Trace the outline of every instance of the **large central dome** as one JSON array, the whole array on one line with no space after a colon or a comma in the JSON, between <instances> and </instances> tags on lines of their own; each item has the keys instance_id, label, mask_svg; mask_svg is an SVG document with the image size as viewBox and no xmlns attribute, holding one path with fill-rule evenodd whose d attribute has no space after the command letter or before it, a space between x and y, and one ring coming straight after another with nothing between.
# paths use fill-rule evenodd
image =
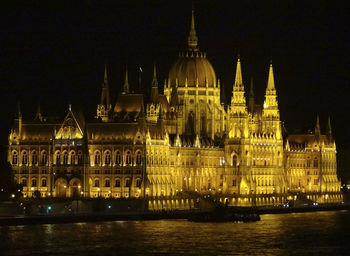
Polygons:
<instances>
[{"instance_id":1,"label":"large central dome","mask_svg":"<svg viewBox=\"0 0 350 256\"><path fill-rule=\"evenodd\" d=\"M187 87L196 87L198 82L198 87L216 87L216 75L214 70L211 64L207 59L205 53L199 51L198 46L198 39L196 35L194 20L194 14L192 10L192 17L191 24L190 33L188 37L188 47L187 51L180 53L179 56L172 66L169 72L169 76L168 80L172 86L178 85L180 87L185 87L187 82Z\"/></svg>"}]
</instances>

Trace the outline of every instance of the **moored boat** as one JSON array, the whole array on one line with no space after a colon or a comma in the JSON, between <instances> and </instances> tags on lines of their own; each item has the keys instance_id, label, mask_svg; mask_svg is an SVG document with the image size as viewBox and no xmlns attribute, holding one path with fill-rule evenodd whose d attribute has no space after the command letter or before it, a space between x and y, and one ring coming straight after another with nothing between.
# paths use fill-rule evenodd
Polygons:
<instances>
[{"instance_id":1,"label":"moored boat","mask_svg":"<svg viewBox=\"0 0 350 256\"><path fill-rule=\"evenodd\" d=\"M250 222L259 221L260 219L260 215L256 213L251 213L235 212L229 209L221 208L217 209L213 210L215 211L207 212L199 212L195 213L188 217L189 222L190 221L199 222Z\"/></svg>"}]
</instances>

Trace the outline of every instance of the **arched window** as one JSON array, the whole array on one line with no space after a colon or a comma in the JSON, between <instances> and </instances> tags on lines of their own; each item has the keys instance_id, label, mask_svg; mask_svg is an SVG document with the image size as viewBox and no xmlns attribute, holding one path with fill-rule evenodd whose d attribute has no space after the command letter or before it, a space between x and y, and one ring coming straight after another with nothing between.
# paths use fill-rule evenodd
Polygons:
<instances>
[{"instance_id":1,"label":"arched window","mask_svg":"<svg viewBox=\"0 0 350 256\"><path fill-rule=\"evenodd\" d=\"M141 188L141 179L137 179L136 182L136 187Z\"/></svg>"},{"instance_id":2,"label":"arched window","mask_svg":"<svg viewBox=\"0 0 350 256\"><path fill-rule=\"evenodd\" d=\"M58 150L56 153L56 164L59 165L60 163L60 153Z\"/></svg>"},{"instance_id":3,"label":"arched window","mask_svg":"<svg viewBox=\"0 0 350 256\"><path fill-rule=\"evenodd\" d=\"M317 158L315 158L314 161L314 167L317 168L319 163Z\"/></svg>"},{"instance_id":4,"label":"arched window","mask_svg":"<svg viewBox=\"0 0 350 256\"><path fill-rule=\"evenodd\" d=\"M47 161L47 155L46 151L43 151L41 157L41 164L46 165Z\"/></svg>"},{"instance_id":5,"label":"arched window","mask_svg":"<svg viewBox=\"0 0 350 256\"><path fill-rule=\"evenodd\" d=\"M307 160L307 167L311 167L311 162L309 157Z\"/></svg>"},{"instance_id":6,"label":"arched window","mask_svg":"<svg viewBox=\"0 0 350 256\"><path fill-rule=\"evenodd\" d=\"M132 161L131 153L132 152L128 151L126 153L126 163L127 165L131 165Z\"/></svg>"},{"instance_id":7,"label":"arched window","mask_svg":"<svg viewBox=\"0 0 350 256\"><path fill-rule=\"evenodd\" d=\"M23 187L26 187L27 185L27 179L22 179L22 183Z\"/></svg>"},{"instance_id":8,"label":"arched window","mask_svg":"<svg viewBox=\"0 0 350 256\"><path fill-rule=\"evenodd\" d=\"M78 164L83 164L83 156L81 151L79 151L78 154Z\"/></svg>"},{"instance_id":9,"label":"arched window","mask_svg":"<svg viewBox=\"0 0 350 256\"><path fill-rule=\"evenodd\" d=\"M36 187L37 185L37 180L36 179L32 179L32 187Z\"/></svg>"},{"instance_id":10,"label":"arched window","mask_svg":"<svg viewBox=\"0 0 350 256\"><path fill-rule=\"evenodd\" d=\"M120 187L121 184L120 179L116 179L115 182L115 187Z\"/></svg>"},{"instance_id":11,"label":"arched window","mask_svg":"<svg viewBox=\"0 0 350 256\"><path fill-rule=\"evenodd\" d=\"M117 151L116 154L116 162L115 160L116 165L121 165L121 155L120 151Z\"/></svg>"},{"instance_id":12,"label":"arched window","mask_svg":"<svg viewBox=\"0 0 350 256\"><path fill-rule=\"evenodd\" d=\"M74 151L73 150L70 154L70 164L74 165L76 162L76 156Z\"/></svg>"},{"instance_id":13,"label":"arched window","mask_svg":"<svg viewBox=\"0 0 350 256\"><path fill-rule=\"evenodd\" d=\"M63 164L66 165L68 164L68 152L65 151L63 155Z\"/></svg>"},{"instance_id":14,"label":"arched window","mask_svg":"<svg viewBox=\"0 0 350 256\"><path fill-rule=\"evenodd\" d=\"M233 155L232 160L232 166L235 167L237 166L237 156L235 155Z\"/></svg>"},{"instance_id":15,"label":"arched window","mask_svg":"<svg viewBox=\"0 0 350 256\"><path fill-rule=\"evenodd\" d=\"M99 187L99 180L97 178L94 182L94 187Z\"/></svg>"},{"instance_id":16,"label":"arched window","mask_svg":"<svg viewBox=\"0 0 350 256\"><path fill-rule=\"evenodd\" d=\"M100 153L101 152L97 151L95 153L95 165L99 165L101 161L100 162L101 158Z\"/></svg>"},{"instance_id":17,"label":"arched window","mask_svg":"<svg viewBox=\"0 0 350 256\"><path fill-rule=\"evenodd\" d=\"M27 153L25 150L22 154L22 165L27 165L28 162L28 158Z\"/></svg>"},{"instance_id":18,"label":"arched window","mask_svg":"<svg viewBox=\"0 0 350 256\"><path fill-rule=\"evenodd\" d=\"M111 161L111 155L109 151L108 150L105 154L105 165L110 165Z\"/></svg>"},{"instance_id":19,"label":"arched window","mask_svg":"<svg viewBox=\"0 0 350 256\"><path fill-rule=\"evenodd\" d=\"M128 177L125 181L125 187L130 187L131 185L131 181Z\"/></svg>"},{"instance_id":20,"label":"arched window","mask_svg":"<svg viewBox=\"0 0 350 256\"><path fill-rule=\"evenodd\" d=\"M140 151L138 151L136 157L136 163L137 165L141 165L142 161L142 156Z\"/></svg>"},{"instance_id":21,"label":"arched window","mask_svg":"<svg viewBox=\"0 0 350 256\"><path fill-rule=\"evenodd\" d=\"M105 187L110 187L110 181L111 180L107 179L105 181Z\"/></svg>"},{"instance_id":22,"label":"arched window","mask_svg":"<svg viewBox=\"0 0 350 256\"><path fill-rule=\"evenodd\" d=\"M36 165L38 161L38 159L36 151L33 151L32 154L32 165Z\"/></svg>"},{"instance_id":23,"label":"arched window","mask_svg":"<svg viewBox=\"0 0 350 256\"><path fill-rule=\"evenodd\" d=\"M12 163L13 165L17 165L18 161L18 155L16 151L14 151L12 155Z\"/></svg>"},{"instance_id":24,"label":"arched window","mask_svg":"<svg viewBox=\"0 0 350 256\"><path fill-rule=\"evenodd\" d=\"M47 182L46 179L42 179L41 187L42 185L42 187L46 187L47 186Z\"/></svg>"}]
</instances>

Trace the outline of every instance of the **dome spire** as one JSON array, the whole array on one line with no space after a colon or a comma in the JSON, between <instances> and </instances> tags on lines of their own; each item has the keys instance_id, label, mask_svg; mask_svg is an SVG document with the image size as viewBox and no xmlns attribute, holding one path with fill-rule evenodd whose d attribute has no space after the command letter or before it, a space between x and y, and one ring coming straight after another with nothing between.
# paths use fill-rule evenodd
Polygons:
<instances>
[{"instance_id":1,"label":"dome spire","mask_svg":"<svg viewBox=\"0 0 350 256\"><path fill-rule=\"evenodd\" d=\"M192 12L191 23L190 30L188 38L188 46L190 50L196 50L198 45L198 38L196 34L195 26L194 15L194 9L192 5Z\"/></svg>"}]
</instances>

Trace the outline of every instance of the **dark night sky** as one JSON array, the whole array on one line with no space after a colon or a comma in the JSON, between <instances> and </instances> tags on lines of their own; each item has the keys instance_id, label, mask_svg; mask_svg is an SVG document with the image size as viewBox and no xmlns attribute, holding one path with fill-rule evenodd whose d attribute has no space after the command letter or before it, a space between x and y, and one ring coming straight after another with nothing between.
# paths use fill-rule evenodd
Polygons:
<instances>
[{"instance_id":1,"label":"dark night sky","mask_svg":"<svg viewBox=\"0 0 350 256\"><path fill-rule=\"evenodd\" d=\"M191 1L81 1L77 4L57 4L53 6L46 3L10 1L2 6L0 33L0 68L1 104L0 143L7 145L7 136L16 112L17 100L21 101L22 111L25 119L33 118L39 100L44 114L64 117L68 103L82 106L87 116L91 117L95 114L96 104L100 95L100 87L103 77L104 62L108 63L110 77L111 95L115 98L123 83L125 67L128 63L131 85L138 89L137 65L143 66L142 90L148 92L151 82L153 61L157 63L159 80L162 85L170 67L179 50L184 48L189 29ZM271 1L195 1L196 26L200 49L207 52L207 56L225 87L227 103L230 99L238 52L240 53L244 80L247 88L253 76L257 99L262 102L266 85L269 61L273 61L281 118L289 132L314 126L317 112L320 116L323 129L330 114L340 157L349 159L350 138L348 125L350 121L349 109L350 95L349 91L350 71L350 22L347 1ZM345 161L341 160L341 169Z\"/></svg>"}]
</instances>

